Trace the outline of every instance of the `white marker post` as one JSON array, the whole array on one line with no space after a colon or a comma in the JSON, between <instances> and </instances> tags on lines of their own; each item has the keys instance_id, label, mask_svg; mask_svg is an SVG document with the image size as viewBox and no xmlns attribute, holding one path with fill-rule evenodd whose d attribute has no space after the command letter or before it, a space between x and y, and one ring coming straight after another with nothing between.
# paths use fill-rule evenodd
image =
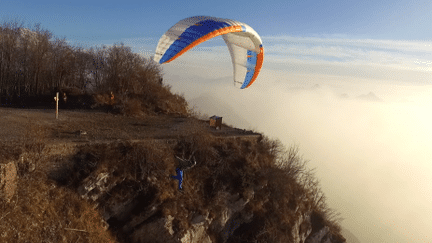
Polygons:
<instances>
[{"instance_id":1,"label":"white marker post","mask_svg":"<svg viewBox=\"0 0 432 243\"><path fill-rule=\"evenodd\" d=\"M59 96L59 92L56 93L56 97L54 97L54 98L56 102L56 119L58 119L58 106Z\"/></svg>"}]
</instances>

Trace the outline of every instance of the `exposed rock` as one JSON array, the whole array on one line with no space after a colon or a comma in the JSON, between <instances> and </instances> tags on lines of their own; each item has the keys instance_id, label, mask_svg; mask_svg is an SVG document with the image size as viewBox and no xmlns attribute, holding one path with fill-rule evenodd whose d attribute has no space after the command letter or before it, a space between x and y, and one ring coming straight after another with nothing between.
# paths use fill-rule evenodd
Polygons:
<instances>
[{"instance_id":1,"label":"exposed rock","mask_svg":"<svg viewBox=\"0 0 432 243\"><path fill-rule=\"evenodd\" d=\"M209 232L217 233L218 242L226 242L242 224L246 224L251 222L254 216L252 212L245 212L245 207L254 196L254 189L249 187L241 197L238 193L232 194L225 192L219 192L219 198L225 201L220 204L227 205L218 214L217 218L209 218L209 213L203 215L193 211L189 216L191 227L182 233L176 232L177 228L173 226L175 219L172 215L166 217L161 214L162 209L161 206L162 202L152 199L148 194L140 194L133 190L122 189L122 196L110 195L110 197L105 197L96 205L103 208L104 213L103 217L110 226L120 229L124 234L128 235L131 242L142 242L211 243L216 241L210 237ZM311 219L311 209L297 206L293 213L297 216L291 231L291 237L295 243L330 243L335 242L327 226L319 230L312 228ZM110 191L117 185L121 185L124 180L113 180L108 172L102 173L98 172L97 176L91 175L83 181L78 190L82 197L90 200L97 201ZM150 176L143 182L153 186L157 180L154 176ZM142 205L139 196L144 197L148 204Z\"/></svg>"},{"instance_id":2,"label":"exposed rock","mask_svg":"<svg viewBox=\"0 0 432 243\"><path fill-rule=\"evenodd\" d=\"M310 220L310 213L302 213L304 214L299 214L299 215L292 229L291 230L291 235L293 239L294 242L299 242L304 243L307 237L309 236L312 231L312 226Z\"/></svg>"},{"instance_id":3,"label":"exposed rock","mask_svg":"<svg viewBox=\"0 0 432 243\"><path fill-rule=\"evenodd\" d=\"M207 243L218 242L228 242L235 233L242 225L252 222L254 215L251 211L245 210L246 205L253 199L257 190L262 190L268 182L263 181L257 186L250 186L241 194L232 194L226 191L218 191L218 205L223 205L220 211L210 218L208 211L205 215L196 211L189 212L188 220L190 225L189 229L179 229L178 220L173 215L164 216L163 201L157 200L157 183L160 183L155 175L150 175L139 181L112 176L112 172L100 172L91 173L78 187L78 191L83 198L96 202L96 206L103 210L103 217L109 226L127 237L129 242ZM314 229L311 222L312 212L310 208L306 208L307 202L300 201L293 213L295 219L292 229L290 229L292 242L297 243L329 243L344 242L330 232L326 225L321 229ZM141 187L144 183L147 189L143 190Z\"/></svg>"},{"instance_id":4,"label":"exposed rock","mask_svg":"<svg viewBox=\"0 0 432 243\"><path fill-rule=\"evenodd\" d=\"M34 155L32 156L27 153L23 153L22 155L21 153L20 159L18 162L18 168L24 172L33 172L36 168L36 166L34 160Z\"/></svg>"},{"instance_id":5,"label":"exposed rock","mask_svg":"<svg viewBox=\"0 0 432 243\"><path fill-rule=\"evenodd\" d=\"M174 232L172 228L172 222L174 218L175 217L173 217L170 215L169 214L166 220L165 227L168 231L171 236L172 234L173 236Z\"/></svg>"},{"instance_id":6,"label":"exposed rock","mask_svg":"<svg viewBox=\"0 0 432 243\"><path fill-rule=\"evenodd\" d=\"M253 213L247 213L243 211L239 211L233 215L225 226L220 233L222 238L223 242L226 242L229 238L229 237L233 235L236 229L240 227L241 225L246 223L250 223L253 217Z\"/></svg>"},{"instance_id":7,"label":"exposed rock","mask_svg":"<svg viewBox=\"0 0 432 243\"><path fill-rule=\"evenodd\" d=\"M203 222L197 224L193 224L191 228L186 232L181 239L181 243L212 243L212 242L206 231L208 229L207 228L203 220Z\"/></svg>"},{"instance_id":8,"label":"exposed rock","mask_svg":"<svg viewBox=\"0 0 432 243\"><path fill-rule=\"evenodd\" d=\"M225 203L226 207L222 212L218 221L214 221L210 226L213 232L219 232L220 237L222 242L226 242L229 237L233 234L235 230L243 224L251 222L253 215L252 213L248 213L243 210L249 201L249 199L244 199L239 197L239 194L230 194L227 192L221 192L224 194L224 198L227 198Z\"/></svg>"},{"instance_id":9,"label":"exposed rock","mask_svg":"<svg viewBox=\"0 0 432 243\"><path fill-rule=\"evenodd\" d=\"M108 173L100 173L95 177L91 176L87 178L83 181L83 183L78 189L78 191L81 196L82 197L86 199L90 198L94 201L103 193L108 189L107 185ZM98 189L94 190L92 190L96 188Z\"/></svg>"},{"instance_id":10,"label":"exposed rock","mask_svg":"<svg viewBox=\"0 0 432 243\"><path fill-rule=\"evenodd\" d=\"M306 243L330 243L329 239L328 238L329 228L326 226L325 225L322 229L310 236L308 238L305 242Z\"/></svg>"},{"instance_id":11,"label":"exposed rock","mask_svg":"<svg viewBox=\"0 0 432 243\"><path fill-rule=\"evenodd\" d=\"M201 215L197 215L193 217L191 223L195 225L200 225L207 220L206 217L205 217Z\"/></svg>"},{"instance_id":12,"label":"exposed rock","mask_svg":"<svg viewBox=\"0 0 432 243\"><path fill-rule=\"evenodd\" d=\"M128 222L123 226L122 231L126 233L126 234L130 234L132 232L141 224L145 221L149 219L157 213L160 208L158 207L162 204L159 202L153 202L149 207L143 208L143 212L131 216ZM127 204L125 203L123 207L119 207L117 211L119 211L113 216L119 215L123 212L128 212L131 207ZM167 219L170 222L166 224L167 228L170 224L171 230L168 230L170 234L175 232L171 232L172 230L172 219L171 218ZM129 204L132 205L134 204Z\"/></svg>"},{"instance_id":13,"label":"exposed rock","mask_svg":"<svg viewBox=\"0 0 432 243\"><path fill-rule=\"evenodd\" d=\"M95 201L108 192L121 181L116 180L112 181L109 181L109 174L107 173L101 173L96 176L92 175L85 179L82 184L78 189L78 193L80 194L82 198L86 199L90 199L93 201ZM95 205L98 206L98 204Z\"/></svg>"},{"instance_id":14,"label":"exposed rock","mask_svg":"<svg viewBox=\"0 0 432 243\"><path fill-rule=\"evenodd\" d=\"M0 164L0 197L4 198L5 199L8 204L16 192L17 187L18 177L17 173L17 169L14 162L10 162L6 164Z\"/></svg>"},{"instance_id":15,"label":"exposed rock","mask_svg":"<svg viewBox=\"0 0 432 243\"><path fill-rule=\"evenodd\" d=\"M157 218L157 219L149 223L140 225L132 234L131 237L132 242L144 242L165 243L176 243L181 242L169 233L174 231L172 231L172 224L170 219L161 218Z\"/></svg>"}]
</instances>

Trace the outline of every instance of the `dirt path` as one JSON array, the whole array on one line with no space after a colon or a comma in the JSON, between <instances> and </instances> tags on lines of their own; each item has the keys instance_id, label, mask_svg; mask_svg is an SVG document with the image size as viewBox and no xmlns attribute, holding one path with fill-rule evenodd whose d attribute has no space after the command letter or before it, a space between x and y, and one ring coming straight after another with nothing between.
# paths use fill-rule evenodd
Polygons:
<instances>
[{"instance_id":1,"label":"dirt path","mask_svg":"<svg viewBox=\"0 0 432 243\"><path fill-rule=\"evenodd\" d=\"M67 142L90 142L120 140L137 140L153 138L174 138L203 129L211 132L216 136L230 137L245 136L257 137L259 134L246 133L242 130L224 126L219 130L209 127L208 122L199 120L192 118L186 118L164 115L153 117L141 117L141 118L110 114L99 111L67 110L59 111L59 120L55 119L55 109L26 109L0 108L0 140L15 140L31 136L46 140L48 143ZM80 133L81 130L86 133Z\"/></svg>"}]
</instances>

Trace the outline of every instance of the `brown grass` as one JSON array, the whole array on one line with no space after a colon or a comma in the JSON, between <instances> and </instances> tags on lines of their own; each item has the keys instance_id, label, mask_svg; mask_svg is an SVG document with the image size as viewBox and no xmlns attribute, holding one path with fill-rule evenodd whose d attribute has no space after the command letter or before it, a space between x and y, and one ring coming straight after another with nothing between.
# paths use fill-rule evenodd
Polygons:
<instances>
[{"instance_id":1,"label":"brown grass","mask_svg":"<svg viewBox=\"0 0 432 243\"><path fill-rule=\"evenodd\" d=\"M188 109L188 105L183 95L175 94L171 93L171 87L168 85L162 85L156 82L144 82L145 89L140 93L134 93L118 94L114 92L114 99L111 99L110 92L104 93L98 93L93 96L95 103L92 108L103 107L112 112L132 116L154 115L161 114L173 114L187 117L192 115L192 111Z\"/></svg>"},{"instance_id":2,"label":"brown grass","mask_svg":"<svg viewBox=\"0 0 432 243\"><path fill-rule=\"evenodd\" d=\"M324 225L329 226L332 233L340 236L339 218L337 214L326 206L324 194L320 191L318 181L314 178L313 171L306 168L307 163L299 156L297 146L285 149L279 141L271 140L264 136L257 140L215 138L196 124L200 121L191 118L183 136L178 138L174 144L152 141L136 144L125 142L121 143L78 147L78 152L70 157L49 156L44 153L44 132L38 126L29 124L28 136L22 141L0 146L1 161L11 160L18 161L18 188L10 203L0 202L0 223L1 241L8 242L122 242L130 237L117 229L126 222L112 220L108 222L111 226L108 230L102 219L102 215L111 199L103 196L95 201L87 201L79 197L77 191L80 184L90 175L105 172L110 173L110 182L123 181L109 191L111 198L122 198L137 197L140 205L133 210L133 214L142 214L156 204L160 209L160 216L172 215L175 219L173 223L176 233L181 234L191 227L190 215L194 213L207 214L215 221L219 221L221 211L226 205L227 193L239 195L249 201L243 213L254 213L252 221L237 228L230 236L228 242L287 242L291 241L290 231L298 215L296 209L312 209L312 225L315 231ZM173 155L188 157L193 154L198 164L192 169L185 172L183 194L177 191L177 181L168 179L170 174L174 174L177 164ZM19 160L23 153L33 154L33 162L37 164L35 172L29 172L25 162ZM215 240L220 240L216 229L209 229L208 234ZM61 167L53 167L54 162Z\"/></svg>"},{"instance_id":3,"label":"brown grass","mask_svg":"<svg viewBox=\"0 0 432 243\"><path fill-rule=\"evenodd\" d=\"M1 161L13 160L17 162L18 176L17 191L9 204L4 200L0 202L0 222L1 242L117 242L110 232L103 229L104 225L99 212L93 209L92 205L82 200L75 191L62 187L58 187L56 182L49 179L46 169L51 166L48 159L44 154L46 131L36 124L29 122L26 128L27 132L24 138L10 142L2 142L0 147ZM30 154L26 159L32 159L36 166L36 171L29 173L28 161L23 157Z\"/></svg>"}]
</instances>

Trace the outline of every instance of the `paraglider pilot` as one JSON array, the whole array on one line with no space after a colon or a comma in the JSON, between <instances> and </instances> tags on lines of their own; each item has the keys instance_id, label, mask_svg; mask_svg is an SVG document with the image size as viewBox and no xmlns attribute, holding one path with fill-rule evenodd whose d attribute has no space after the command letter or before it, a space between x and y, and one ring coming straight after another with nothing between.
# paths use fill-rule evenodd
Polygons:
<instances>
[{"instance_id":1,"label":"paraglider pilot","mask_svg":"<svg viewBox=\"0 0 432 243\"><path fill-rule=\"evenodd\" d=\"M183 176L183 172L180 168L176 168L176 171L177 175L175 176L171 175L171 177L178 180L179 182L179 190L181 191L183 190L182 186Z\"/></svg>"},{"instance_id":2,"label":"paraglider pilot","mask_svg":"<svg viewBox=\"0 0 432 243\"><path fill-rule=\"evenodd\" d=\"M187 160L180 158L176 156L176 157L179 161L179 167L176 168L176 176L171 175L170 177L179 181L179 191L182 191L183 189L182 185L183 179L183 171L187 170L195 166L196 164L196 162L195 157L192 162L190 157L188 160Z\"/></svg>"}]
</instances>

